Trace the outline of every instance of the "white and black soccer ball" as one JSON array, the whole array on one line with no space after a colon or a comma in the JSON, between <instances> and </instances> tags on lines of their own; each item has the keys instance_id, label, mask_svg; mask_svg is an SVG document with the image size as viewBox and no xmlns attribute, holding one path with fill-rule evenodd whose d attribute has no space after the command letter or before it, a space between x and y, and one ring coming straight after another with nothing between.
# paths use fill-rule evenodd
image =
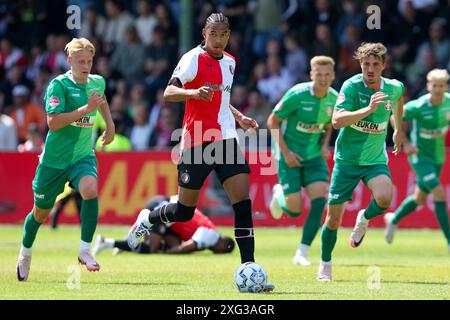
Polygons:
<instances>
[{"instance_id":1,"label":"white and black soccer ball","mask_svg":"<svg viewBox=\"0 0 450 320\"><path fill-rule=\"evenodd\" d=\"M250 292L255 293L262 292L266 285L267 281L267 275L264 269L258 264L254 262L246 262L237 268L234 274L235 285L240 292Z\"/></svg>"}]
</instances>

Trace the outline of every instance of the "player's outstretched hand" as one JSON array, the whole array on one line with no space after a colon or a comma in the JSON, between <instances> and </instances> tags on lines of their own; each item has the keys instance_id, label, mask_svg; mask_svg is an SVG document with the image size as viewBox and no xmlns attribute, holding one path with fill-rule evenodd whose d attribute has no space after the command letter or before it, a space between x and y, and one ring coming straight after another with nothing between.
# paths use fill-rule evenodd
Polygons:
<instances>
[{"instance_id":1,"label":"player's outstretched hand","mask_svg":"<svg viewBox=\"0 0 450 320\"><path fill-rule=\"evenodd\" d=\"M104 131L102 135L101 142L102 146L105 146L111 143L114 139L115 133L115 129L113 128L109 128L107 127L105 131Z\"/></svg>"},{"instance_id":2,"label":"player's outstretched hand","mask_svg":"<svg viewBox=\"0 0 450 320\"><path fill-rule=\"evenodd\" d=\"M386 94L380 91L372 95L370 100L369 107L372 113L376 111L378 108L379 104L383 104L384 106L387 102L388 101L383 100L389 96Z\"/></svg>"},{"instance_id":3,"label":"player's outstretched hand","mask_svg":"<svg viewBox=\"0 0 450 320\"><path fill-rule=\"evenodd\" d=\"M403 141L403 135L399 132L395 131L393 135L394 148L393 153L394 155L398 155L401 149L401 148Z\"/></svg>"},{"instance_id":4,"label":"player's outstretched hand","mask_svg":"<svg viewBox=\"0 0 450 320\"><path fill-rule=\"evenodd\" d=\"M250 129L255 129L259 128L257 121L251 118L246 116L242 116L242 117L238 122L239 126L246 131Z\"/></svg>"},{"instance_id":5,"label":"player's outstretched hand","mask_svg":"<svg viewBox=\"0 0 450 320\"><path fill-rule=\"evenodd\" d=\"M284 159L286 163L289 167L297 167L301 166L301 160L303 160L300 155L297 154L289 150L288 152L284 153L283 152Z\"/></svg>"}]
</instances>

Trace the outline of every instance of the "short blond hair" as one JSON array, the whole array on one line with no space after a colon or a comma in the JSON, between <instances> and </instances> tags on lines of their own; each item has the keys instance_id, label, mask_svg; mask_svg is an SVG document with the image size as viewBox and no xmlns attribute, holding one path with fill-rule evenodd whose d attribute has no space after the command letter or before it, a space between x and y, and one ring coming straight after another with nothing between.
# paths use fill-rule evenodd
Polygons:
<instances>
[{"instance_id":1,"label":"short blond hair","mask_svg":"<svg viewBox=\"0 0 450 320\"><path fill-rule=\"evenodd\" d=\"M314 65L332 65L333 67L335 66L335 62L334 59L328 56L320 55L322 56L314 56L310 61L310 65L311 69L312 69Z\"/></svg>"},{"instance_id":2,"label":"short blond hair","mask_svg":"<svg viewBox=\"0 0 450 320\"><path fill-rule=\"evenodd\" d=\"M370 56L374 56L379 58L383 63L386 61L387 52L387 48L381 43L362 43L355 52L354 57L354 59L361 61L362 59Z\"/></svg>"},{"instance_id":3,"label":"short blond hair","mask_svg":"<svg viewBox=\"0 0 450 320\"><path fill-rule=\"evenodd\" d=\"M445 69L434 69L427 73L427 81L430 82L435 80L439 81L443 80L442 81L448 82L448 81L450 77L448 71Z\"/></svg>"},{"instance_id":4,"label":"short blond hair","mask_svg":"<svg viewBox=\"0 0 450 320\"><path fill-rule=\"evenodd\" d=\"M95 53L95 48L94 46L88 39L84 38L73 38L70 42L66 44L65 49L66 52L68 56L71 56L74 52L78 52L86 49L87 50L91 52L94 57Z\"/></svg>"}]
</instances>

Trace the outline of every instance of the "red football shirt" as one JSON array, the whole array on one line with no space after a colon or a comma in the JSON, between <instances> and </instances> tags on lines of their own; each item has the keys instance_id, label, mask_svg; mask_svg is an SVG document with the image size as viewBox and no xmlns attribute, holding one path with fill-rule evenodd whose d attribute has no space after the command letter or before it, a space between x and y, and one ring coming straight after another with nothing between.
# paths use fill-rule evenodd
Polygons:
<instances>
[{"instance_id":1,"label":"red football shirt","mask_svg":"<svg viewBox=\"0 0 450 320\"><path fill-rule=\"evenodd\" d=\"M224 139L237 138L237 134L236 130L234 117L229 107L231 90L236 63L234 57L225 52L221 59L216 59L211 56L202 48L199 46L183 55L173 73L172 78L178 78L185 89L197 89L203 86L208 86L214 90L212 101L208 102L195 99L190 99L186 100L186 108L183 123L183 127L181 143L181 149L198 145L205 142L209 142Z\"/></svg>"},{"instance_id":2,"label":"red football shirt","mask_svg":"<svg viewBox=\"0 0 450 320\"><path fill-rule=\"evenodd\" d=\"M204 215L197 208L192 219L186 222L174 222L170 227L171 231L172 231L179 236L181 241L185 241L191 238L198 228L203 227L214 230L217 230L216 226L212 222L209 218Z\"/></svg>"}]
</instances>

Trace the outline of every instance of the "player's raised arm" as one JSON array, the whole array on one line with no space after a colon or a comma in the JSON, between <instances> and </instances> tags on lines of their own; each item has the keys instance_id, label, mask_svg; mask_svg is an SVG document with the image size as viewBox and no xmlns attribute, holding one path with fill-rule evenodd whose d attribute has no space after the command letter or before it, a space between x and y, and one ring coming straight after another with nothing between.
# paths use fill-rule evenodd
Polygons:
<instances>
[{"instance_id":1,"label":"player's raised arm","mask_svg":"<svg viewBox=\"0 0 450 320\"><path fill-rule=\"evenodd\" d=\"M210 87L203 86L197 89L185 89L182 87L180 82L177 78L173 78L169 83L164 92L164 102L182 102L188 99L196 99L206 101L211 101L213 96L213 91Z\"/></svg>"},{"instance_id":2,"label":"player's raised arm","mask_svg":"<svg viewBox=\"0 0 450 320\"><path fill-rule=\"evenodd\" d=\"M89 98L87 105L82 106L71 112L65 113L49 113L47 116L47 123L50 130L55 131L59 130L79 119L83 116L90 113L100 106L105 102L102 96L97 93Z\"/></svg>"},{"instance_id":3,"label":"player's raised arm","mask_svg":"<svg viewBox=\"0 0 450 320\"><path fill-rule=\"evenodd\" d=\"M377 92L371 96L370 102L368 106L354 111L349 111L345 109L335 108L333 114L332 123L334 128L337 129L351 125L360 120L375 112L380 104L384 105L388 102L384 100L388 97L388 96L382 92Z\"/></svg>"}]
</instances>

